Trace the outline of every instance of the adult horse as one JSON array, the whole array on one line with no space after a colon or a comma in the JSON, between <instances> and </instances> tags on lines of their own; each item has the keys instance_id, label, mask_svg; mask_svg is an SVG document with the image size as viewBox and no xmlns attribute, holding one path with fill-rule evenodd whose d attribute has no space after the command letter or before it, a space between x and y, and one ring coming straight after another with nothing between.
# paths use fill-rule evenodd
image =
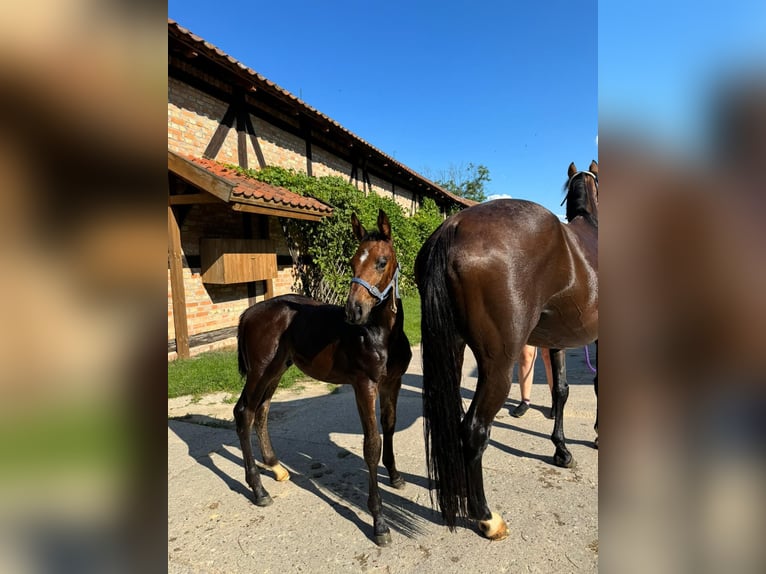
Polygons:
<instances>
[{"instance_id":1,"label":"adult horse","mask_svg":"<svg viewBox=\"0 0 766 574\"><path fill-rule=\"evenodd\" d=\"M272 446L267 428L267 417L272 396L284 371L293 363L309 376L322 381L353 386L364 435L363 450L369 473L368 507L373 517L375 542L381 546L391 543L390 531L381 513L381 499L377 482L377 469L381 456L381 440L376 420L375 401L380 394L381 425L383 430L382 455L392 486L403 489L405 482L396 468L393 450L393 436L396 419L396 405L402 377L411 359L410 344L403 330L403 312L398 294L399 267L393 246L389 219L381 209L377 219L378 231L368 233L356 217L352 216L353 232L360 243L351 263L353 278L345 307L325 304L304 296L285 295L256 304L241 314L238 332L238 359L240 372L247 380L234 410L234 414L244 459L246 481L253 491L256 505L268 507L273 501L262 485L251 447L251 429L255 426L264 462L274 473L278 481L289 480L289 473L279 462Z\"/></svg>"},{"instance_id":2,"label":"adult horse","mask_svg":"<svg viewBox=\"0 0 766 574\"><path fill-rule=\"evenodd\" d=\"M563 437L563 411L568 396L563 349L585 345L597 339L598 301L597 255L598 208L598 165L594 160L587 171L578 171L573 162L568 168L566 224L543 206L524 200L499 200L475 205L450 217L429 237L416 258L415 270L422 303L423 409L429 487L437 492L437 501L447 525L453 531L458 516L478 520L481 531L490 539L503 539L509 534L505 521L487 508L482 475L482 455L488 443L493 419L505 401L511 385L512 368L525 344L550 348L554 379L553 391L555 463L566 468L574 462ZM468 411L464 413L460 391L460 376L466 343L478 361L478 383Z\"/></svg>"}]
</instances>

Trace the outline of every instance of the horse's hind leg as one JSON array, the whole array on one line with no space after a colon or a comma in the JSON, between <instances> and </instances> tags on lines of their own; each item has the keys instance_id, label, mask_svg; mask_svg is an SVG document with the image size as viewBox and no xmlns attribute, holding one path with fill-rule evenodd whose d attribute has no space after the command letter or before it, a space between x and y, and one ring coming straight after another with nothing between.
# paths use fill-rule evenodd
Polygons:
<instances>
[{"instance_id":1,"label":"horse's hind leg","mask_svg":"<svg viewBox=\"0 0 766 574\"><path fill-rule=\"evenodd\" d=\"M489 441L492 423L495 416L504 403L510 389L513 363L485 358L479 359L479 379L473 401L462 423L462 439L467 473L467 492L468 513L470 517L479 521L479 527L484 535L491 540L502 540L508 536L508 526L498 514L491 512L487 504L483 483L482 457Z\"/></svg>"},{"instance_id":2,"label":"horse's hind leg","mask_svg":"<svg viewBox=\"0 0 766 574\"><path fill-rule=\"evenodd\" d=\"M596 340L596 373L594 377L594 390L596 397L596 418L594 426L594 429L596 433L596 437L594 443L595 448L598 448L598 340Z\"/></svg>"},{"instance_id":3,"label":"horse's hind leg","mask_svg":"<svg viewBox=\"0 0 766 574\"><path fill-rule=\"evenodd\" d=\"M574 462L573 458L570 452L566 447L563 426L563 421L564 407L567 401L569 393L569 389L566 374L565 351L560 349L551 349L551 353L553 376L553 409L555 413L555 419L553 432L551 438L556 448L554 456L554 464L561 467L569 468L573 466Z\"/></svg>"},{"instance_id":4,"label":"horse's hind leg","mask_svg":"<svg viewBox=\"0 0 766 574\"><path fill-rule=\"evenodd\" d=\"M396 413L398 396L401 386L401 376L391 379L389 378L384 380L379 389L380 393L381 424L383 432L383 452L382 457L383 463L388 471L391 485L395 488L399 489L403 488L406 484L396 467L393 446L393 436L395 431L396 419Z\"/></svg>"},{"instance_id":5,"label":"horse's hind leg","mask_svg":"<svg viewBox=\"0 0 766 574\"><path fill-rule=\"evenodd\" d=\"M390 531L382 514L382 504L377 479L377 470L381 455L381 438L378 430L375 409L375 401L377 393L377 387L371 380L361 380L353 383L357 406L363 428L364 438L363 448L365 461L369 472L369 485L368 508L373 516L374 540L380 546L385 546L391 543Z\"/></svg>"},{"instance_id":6,"label":"horse's hind leg","mask_svg":"<svg viewBox=\"0 0 766 574\"><path fill-rule=\"evenodd\" d=\"M253 457L251 439L251 431L255 418L255 410L248 397L248 390L250 386L250 375L248 375L248 381L233 411L236 422L237 432L242 450L245 469L246 481L253 491L254 495L254 503L259 506L269 506L273 501L263 486L260 477L260 473Z\"/></svg>"}]
</instances>

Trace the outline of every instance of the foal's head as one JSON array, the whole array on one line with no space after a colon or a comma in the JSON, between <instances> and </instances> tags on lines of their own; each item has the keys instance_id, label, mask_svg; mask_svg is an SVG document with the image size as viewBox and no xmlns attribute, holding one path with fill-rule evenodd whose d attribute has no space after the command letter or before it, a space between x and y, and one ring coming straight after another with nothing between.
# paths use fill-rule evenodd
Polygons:
<instances>
[{"instance_id":1,"label":"foal's head","mask_svg":"<svg viewBox=\"0 0 766 574\"><path fill-rule=\"evenodd\" d=\"M387 301L392 297L397 297L398 263L392 242L390 222L384 211L380 209L377 221L378 231L367 232L354 213L352 217L352 224L354 235L361 242L350 263L352 268L353 277L345 309L346 321L351 324L360 325L366 323L373 307Z\"/></svg>"},{"instance_id":2,"label":"foal's head","mask_svg":"<svg viewBox=\"0 0 766 574\"><path fill-rule=\"evenodd\" d=\"M568 168L568 179L565 185L566 193L566 218L569 223L576 217L582 216L595 225L598 226L598 163L594 160L587 171L578 171L573 161Z\"/></svg>"}]
</instances>

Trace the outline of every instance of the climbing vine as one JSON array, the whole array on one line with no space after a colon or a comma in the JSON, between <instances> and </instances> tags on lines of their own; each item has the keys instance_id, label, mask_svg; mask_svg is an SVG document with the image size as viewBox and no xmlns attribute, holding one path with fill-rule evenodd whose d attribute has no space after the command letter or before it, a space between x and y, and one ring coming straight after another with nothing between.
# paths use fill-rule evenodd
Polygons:
<instances>
[{"instance_id":1,"label":"climbing vine","mask_svg":"<svg viewBox=\"0 0 766 574\"><path fill-rule=\"evenodd\" d=\"M376 230L378 210L383 208L391 223L394 244L401 267L400 292L404 295L415 293L414 262L421 245L443 220L436 203L430 198L426 198L418 211L411 217L407 217L404 211L394 200L371 193L366 195L342 178L336 176L312 177L305 174L279 167L269 167L259 170L247 170L231 165L240 173L272 185L283 187L302 196L310 196L333 206L333 215L316 222L291 219L286 221L288 234L301 256L298 266L303 292L314 296L320 276L325 286L340 297L346 296L351 275L348 262L356 250L358 244L351 230L351 214L355 212L367 230Z\"/></svg>"}]
</instances>

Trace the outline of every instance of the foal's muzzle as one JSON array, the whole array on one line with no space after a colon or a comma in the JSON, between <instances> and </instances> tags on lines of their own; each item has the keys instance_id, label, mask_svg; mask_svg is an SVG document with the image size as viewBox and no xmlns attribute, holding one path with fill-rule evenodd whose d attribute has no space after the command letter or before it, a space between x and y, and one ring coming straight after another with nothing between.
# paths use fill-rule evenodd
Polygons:
<instances>
[{"instance_id":1,"label":"foal's muzzle","mask_svg":"<svg viewBox=\"0 0 766 574\"><path fill-rule=\"evenodd\" d=\"M346 322L353 325L362 325L367 321L372 305L370 304L364 304L355 297L353 293L350 293L345 306L345 314Z\"/></svg>"}]
</instances>

